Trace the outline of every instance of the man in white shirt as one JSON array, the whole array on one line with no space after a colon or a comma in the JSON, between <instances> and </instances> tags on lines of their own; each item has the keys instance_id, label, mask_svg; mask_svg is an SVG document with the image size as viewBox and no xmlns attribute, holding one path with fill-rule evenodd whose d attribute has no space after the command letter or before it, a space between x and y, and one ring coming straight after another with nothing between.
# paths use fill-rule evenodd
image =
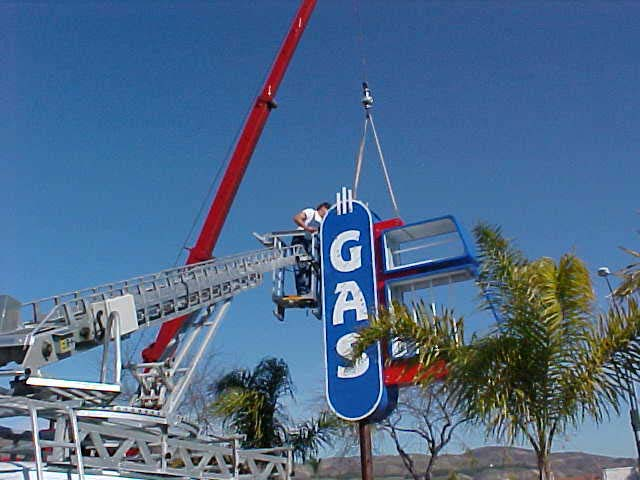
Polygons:
<instances>
[{"instance_id":1,"label":"man in white shirt","mask_svg":"<svg viewBox=\"0 0 640 480\"><path fill-rule=\"evenodd\" d=\"M322 219L326 214L331 205L327 202L323 202L315 208L307 208L301 211L293 217L294 223L298 226L298 230L304 230L306 235L297 236L293 238L292 245L301 244L310 254L311 242L310 234L318 233ZM307 263L296 266L295 271L296 286L297 294L300 296L308 295L310 290L311 276L311 265Z\"/></svg>"}]
</instances>

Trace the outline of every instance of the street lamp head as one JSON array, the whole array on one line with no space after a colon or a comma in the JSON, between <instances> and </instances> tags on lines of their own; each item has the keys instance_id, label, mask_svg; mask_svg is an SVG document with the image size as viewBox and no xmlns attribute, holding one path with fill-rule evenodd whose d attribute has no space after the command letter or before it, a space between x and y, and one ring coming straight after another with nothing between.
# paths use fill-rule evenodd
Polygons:
<instances>
[{"instance_id":1,"label":"street lamp head","mask_svg":"<svg viewBox=\"0 0 640 480\"><path fill-rule=\"evenodd\" d=\"M598 276L603 277L608 277L611 273L608 267L599 267L597 271Z\"/></svg>"}]
</instances>

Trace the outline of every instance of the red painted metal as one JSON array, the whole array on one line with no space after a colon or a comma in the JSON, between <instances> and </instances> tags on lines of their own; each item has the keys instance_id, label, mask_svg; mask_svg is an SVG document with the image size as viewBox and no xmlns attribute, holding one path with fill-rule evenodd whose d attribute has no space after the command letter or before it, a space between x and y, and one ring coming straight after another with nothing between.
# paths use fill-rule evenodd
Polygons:
<instances>
[{"instance_id":1,"label":"red painted metal","mask_svg":"<svg viewBox=\"0 0 640 480\"><path fill-rule=\"evenodd\" d=\"M210 258L249 162L271 110L276 107L275 96L288 66L318 0L302 0L298 11L282 44L264 84L247 118L234 150L202 227L198 238L187 259L187 264L196 263ZM147 362L158 361L171 341L178 333L187 317L181 317L161 325L155 342L143 351L143 359Z\"/></svg>"},{"instance_id":2,"label":"red painted metal","mask_svg":"<svg viewBox=\"0 0 640 480\"><path fill-rule=\"evenodd\" d=\"M439 360L433 363L428 369L424 370L416 360L408 359L409 360L397 361L385 366L383 374L384 382L385 386L406 386L415 384L428 378L435 380L442 380L447 376L448 372L447 366L444 360Z\"/></svg>"},{"instance_id":3,"label":"red painted metal","mask_svg":"<svg viewBox=\"0 0 640 480\"><path fill-rule=\"evenodd\" d=\"M425 371L421 372L419 363L413 358L389 361L387 344L382 347L385 364L383 372L384 384L388 386L405 386L412 385L431 376L435 380L442 380L448 373L445 361L438 361ZM385 287L386 282L394 278L399 278L410 275L414 272L401 272L385 273L383 263L384 259L383 255L382 234L388 229L405 225L401 218L392 218L378 222L373 225L374 245L376 260L376 273L378 304L383 307L387 307L387 301ZM418 269L414 273L419 273Z\"/></svg>"},{"instance_id":4,"label":"red painted metal","mask_svg":"<svg viewBox=\"0 0 640 480\"><path fill-rule=\"evenodd\" d=\"M403 226L405 222L400 218L392 218L374 223L373 228L375 257L376 265L376 284L378 303L380 306L387 307L387 302L385 288L385 284L387 279L387 275L384 270L383 262L384 262L382 239L383 232L388 229Z\"/></svg>"}]
</instances>

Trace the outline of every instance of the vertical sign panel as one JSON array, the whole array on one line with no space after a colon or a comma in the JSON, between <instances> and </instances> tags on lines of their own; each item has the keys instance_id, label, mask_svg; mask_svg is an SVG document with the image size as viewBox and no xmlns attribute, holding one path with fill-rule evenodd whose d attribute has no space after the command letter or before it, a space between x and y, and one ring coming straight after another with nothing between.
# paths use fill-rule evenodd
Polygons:
<instances>
[{"instance_id":1,"label":"vertical sign panel","mask_svg":"<svg viewBox=\"0 0 640 480\"><path fill-rule=\"evenodd\" d=\"M359 359L352 361L351 348L357 337L357 331L368 325L369 315L375 313L377 308L372 227L371 214L364 204L350 199L343 189L343 194L336 205L326 214L321 227L323 320L324 320L327 400L332 410L343 419L354 421L367 418L387 403L383 383L381 352L378 344L371 346Z\"/></svg>"}]
</instances>

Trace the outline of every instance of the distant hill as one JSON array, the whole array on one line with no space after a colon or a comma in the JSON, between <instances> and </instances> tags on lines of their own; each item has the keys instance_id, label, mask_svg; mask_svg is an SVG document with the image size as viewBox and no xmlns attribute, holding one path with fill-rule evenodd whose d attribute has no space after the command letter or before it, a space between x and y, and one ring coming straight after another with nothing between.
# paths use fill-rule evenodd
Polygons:
<instances>
[{"instance_id":1,"label":"distant hill","mask_svg":"<svg viewBox=\"0 0 640 480\"><path fill-rule=\"evenodd\" d=\"M530 450L519 448L494 446L480 448L456 455L443 455L437 459L433 473L436 480L446 480L454 471L460 480L537 480L536 459L534 453ZM616 458L577 452L552 453L552 466L557 480L600 480L602 468L628 467L634 465L634 458ZM360 478L360 464L359 457L334 458L322 459L315 475L310 465L295 465L295 480L319 479L355 480ZM407 473L399 456L376 456L374 460L374 475L376 479L395 480L411 478ZM10 430L0 426L0 461L6 460L2 452L12 444L22 448L21 459L32 460L32 445L29 432L17 435L13 434ZM419 470L424 471L427 457L423 455L411 455Z\"/></svg>"},{"instance_id":2,"label":"distant hill","mask_svg":"<svg viewBox=\"0 0 640 480\"><path fill-rule=\"evenodd\" d=\"M453 455L443 455L437 459L433 473L435 478L446 478L453 472L457 473L459 478L465 480L497 480L501 479L516 480L537 480L536 459L533 451L521 448L505 447L482 447L463 454ZM615 458L578 452L552 453L552 466L557 479L586 480L599 479L603 468L625 467L634 465L634 460L630 458ZM310 465L296 466L296 477L300 480L309 478L350 480L360 478L360 470L359 457L347 457L345 458L327 458L322 460L314 476ZM374 460L374 474L376 478L395 479L409 478L399 456L376 456ZM424 469L427 457L423 455L413 455L412 457L419 469Z\"/></svg>"}]
</instances>

